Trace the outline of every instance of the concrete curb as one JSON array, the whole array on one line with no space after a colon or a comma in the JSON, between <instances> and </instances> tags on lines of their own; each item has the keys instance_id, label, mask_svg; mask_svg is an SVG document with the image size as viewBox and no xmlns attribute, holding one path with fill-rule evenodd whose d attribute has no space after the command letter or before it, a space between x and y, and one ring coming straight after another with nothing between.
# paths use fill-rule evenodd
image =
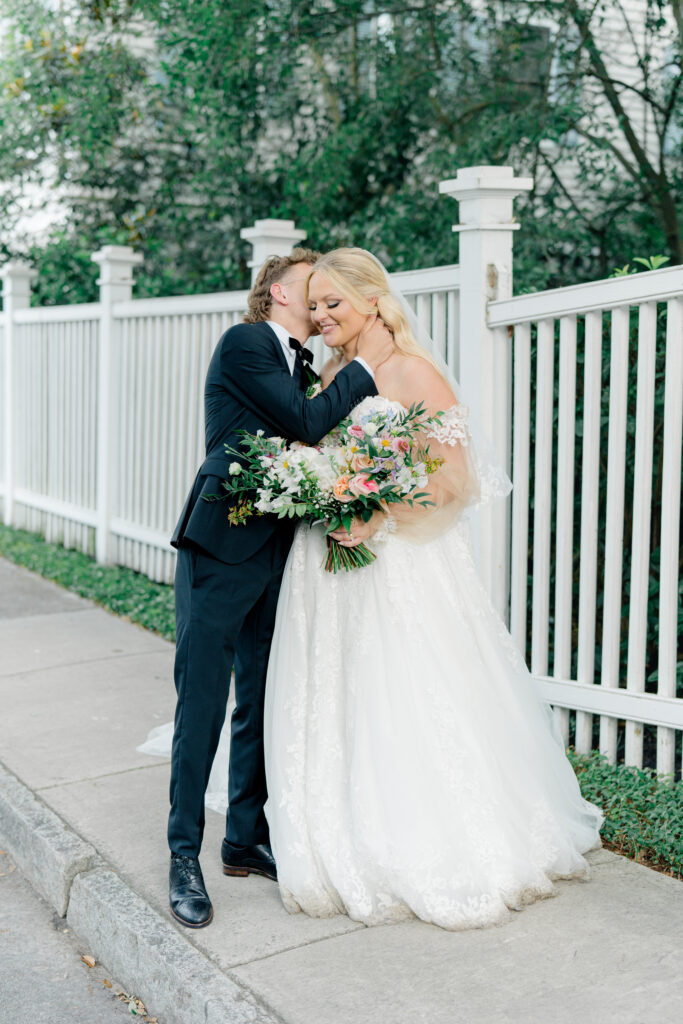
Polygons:
<instances>
[{"instance_id":1,"label":"concrete curb","mask_svg":"<svg viewBox=\"0 0 683 1024\"><path fill-rule=\"evenodd\" d=\"M171 925L130 889L105 863L94 848L74 832L10 772L0 764L0 841L26 878L67 922L85 945L128 988L168 1024L277 1024L281 1019L258 1003L248 990L229 978Z\"/></svg>"},{"instance_id":2,"label":"concrete curb","mask_svg":"<svg viewBox=\"0 0 683 1024\"><path fill-rule=\"evenodd\" d=\"M97 866L101 861L94 848L66 826L64 822L13 775L0 764L0 840L27 879L54 908L60 916L66 915L71 885L77 874Z\"/></svg>"},{"instance_id":3,"label":"concrete curb","mask_svg":"<svg viewBox=\"0 0 683 1024\"><path fill-rule=\"evenodd\" d=\"M109 869L102 868L77 876L74 882L66 918L75 933L88 942L89 950L149 1006L168 1024L275 1024L278 1019L260 1007L250 994L228 978L166 921L133 892Z\"/></svg>"}]
</instances>

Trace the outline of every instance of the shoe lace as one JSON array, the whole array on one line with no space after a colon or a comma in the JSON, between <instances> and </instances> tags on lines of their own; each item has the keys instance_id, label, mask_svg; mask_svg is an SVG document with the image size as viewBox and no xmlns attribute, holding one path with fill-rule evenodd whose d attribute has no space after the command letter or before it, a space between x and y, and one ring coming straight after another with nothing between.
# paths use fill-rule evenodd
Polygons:
<instances>
[{"instance_id":1,"label":"shoe lace","mask_svg":"<svg viewBox=\"0 0 683 1024\"><path fill-rule=\"evenodd\" d=\"M196 881L203 882L200 868L196 860L188 856L178 855L175 859L176 865L185 882L189 882Z\"/></svg>"}]
</instances>

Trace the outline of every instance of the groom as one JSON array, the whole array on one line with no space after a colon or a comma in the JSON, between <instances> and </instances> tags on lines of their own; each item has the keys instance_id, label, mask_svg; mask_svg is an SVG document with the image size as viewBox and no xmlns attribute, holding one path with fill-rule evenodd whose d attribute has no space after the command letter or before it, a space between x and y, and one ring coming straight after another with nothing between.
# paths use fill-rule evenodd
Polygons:
<instances>
[{"instance_id":1,"label":"groom","mask_svg":"<svg viewBox=\"0 0 683 1024\"><path fill-rule=\"evenodd\" d=\"M206 457L192 487L171 541L178 551L175 581L176 611L175 685L178 695L172 753L168 838L170 849L170 909L175 920L195 929L209 924L214 914L198 861L204 828L204 796L226 711L231 673L234 665L236 706L232 714L229 774L229 806L221 854L224 873L239 876L255 873L276 879L276 869L268 841L268 827L263 810L266 797L263 742L263 707L266 672L281 578L293 534L292 523L272 516L252 517L239 526L228 524L229 501L209 502L203 496L225 493L221 485L235 456L227 454L224 447L239 448L241 430L316 443L367 396L376 394L374 371L391 352L391 334L380 324L373 325L359 341L358 355L317 398L306 399L308 353L301 346L314 331L306 301L305 282L319 254L297 248L290 257L272 257L264 264L248 297L247 322L231 327L219 340L208 369L205 388Z\"/></svg>"}]
</instances>

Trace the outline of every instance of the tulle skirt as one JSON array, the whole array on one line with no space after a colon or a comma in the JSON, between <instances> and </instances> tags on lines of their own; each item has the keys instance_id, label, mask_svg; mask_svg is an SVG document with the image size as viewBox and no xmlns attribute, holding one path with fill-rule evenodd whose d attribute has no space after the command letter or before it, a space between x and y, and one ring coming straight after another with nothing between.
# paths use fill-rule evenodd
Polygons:
<instances>
[{"instance_id":1,"label":"tulle skirt","mask_svg":"<svg viewBox=\"0 0 683 1024\"><path fill-rule=\"evenodd\" d=\"M266 808L283 901L289 911L324 917L342 912L368 925L415 916L448 929L488 926L505 920L510 910L553 893L555 878L588 878L584 853L600 844L601 811L583 800L548 706L540 701L525 663L491 604L474 567L465 529L459 525L427 544L413 544L394 536L376 547L378 558L370 567L334 575L321 569L326 546L321 528L298 528L283 580L268 674L265 717L266 763L269 797Z\"/></svg>"}]
</instances>

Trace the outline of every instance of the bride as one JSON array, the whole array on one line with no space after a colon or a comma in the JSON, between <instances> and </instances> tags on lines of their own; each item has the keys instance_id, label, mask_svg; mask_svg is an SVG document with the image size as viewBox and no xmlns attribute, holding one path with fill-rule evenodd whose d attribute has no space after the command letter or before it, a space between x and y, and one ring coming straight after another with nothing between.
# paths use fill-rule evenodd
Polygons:
<instances>
[{"instance_id":1,"label":"bride","mask_svg":"<svg viewBox=\"0 0 683 1024\"><path fill-rule=\"evenodd\" d=\"M358 423L372 409L423 403L430 414L445 413L429 433L430 454L444 460L430 480L431 510L399 506L333 534L346 547L366 541L378 556L370 567L332 574L321 569L326 546L322 526L298 528L283 580L268 673L265 716L266 765L269 799L265 807L283 902L288 910L321 917L342 913L369 925L414 916L452 930L497 924L522 905L553 893L553 879L588 876L584 853L599 845L600 810L583 800L548 707L537 698L528 669L478 579L467 540L464 509L480 500L485 483L468 428L467 412L426 350L417 343L400 299L392 293L381 264L362 249L338 249L318 260L308 282L309 309L331 354L321 373L323 387L355 356L359 332L370 317L379 316L394 334L394 353L375 373L379 397L365 399L352 413Z\"/></svg>"}]
</instances>

